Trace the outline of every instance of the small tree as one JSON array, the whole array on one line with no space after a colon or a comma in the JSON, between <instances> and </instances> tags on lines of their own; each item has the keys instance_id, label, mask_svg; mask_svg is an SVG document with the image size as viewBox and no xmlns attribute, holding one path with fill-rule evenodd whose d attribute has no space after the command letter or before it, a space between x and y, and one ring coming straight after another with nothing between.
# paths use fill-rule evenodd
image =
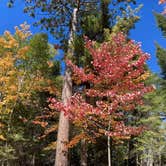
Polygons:
<instances>
[{"instance_id":1,"label":"small tree","mask_svg":"<svg viewBox=\"0 0 166 166\"><path fill-rule=\"evenodd\" d=\"M142 104L142 96L146 93L153 89L150 87L146 87L143 82L143 77L146 73L144 65L149 56L140 49L140 45L131 40L127 41L126 37L121 33L117 35L113 36L111 41L102 44L98 47L94 42L87 40L86 43L86 47L91 55L92 56L91 67L80 68L72 63L71 61L67 61L67 65L70 67L73 72L73 80L76 84L80 85L80 92L75 93L67 103L66 105L54 99L50 99L51 102L50 107L57 110L64 112L74 124L81 126L83 132L82 136L86 138L91 140L102 135L106 135L113 140L117 140L129 138L131 135L135 135L139 133L143 129L140 127L136 127L126 126L125 123L128 117L125 117L125 113L133 110L138 104ZM86 82L89 86L84 86ZM86 100L87 97L90 100ZM79 140L77 136L77 142Z\"/></svg>"}]
</instances>

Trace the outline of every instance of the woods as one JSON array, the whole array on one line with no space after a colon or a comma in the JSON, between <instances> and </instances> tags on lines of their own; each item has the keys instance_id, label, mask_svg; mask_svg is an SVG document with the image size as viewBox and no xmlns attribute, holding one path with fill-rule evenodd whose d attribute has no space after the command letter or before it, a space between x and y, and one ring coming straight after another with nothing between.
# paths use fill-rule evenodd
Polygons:
<instances>
[{"instance_id":1,"label":"woods","mask_svg":"<svg viewBox=\"0 0 166 166\"><path fill-rule=\"evenodd\" d=\"M5 166L80 166L166 166L166 126L165 93L166 63L165 56L166 50L157 41L155 42L157 62L161 70L159 74L152 72L147 63L151 56L144 51L140 43L131 38L130 34L131 30L135 28L136 23L144 19L139 17L139 12L143 6L134 0L96 0L44 1L36 0L34 1L24 0L24 7L23 14L26 13L34 19L34 25L38 26L46 30L45 33L41 32L32 35L28 24L24 23L19 26L14 28L16 32L12 33L6 30L0 37L0 147L0 165ZM156 25L161 32L164 38L166 30L166 18L163 12L154 11L153 16L156 20ZM8 0L8 7L14 8L17 3L13 0ZM52 35L56 39L57 43L49 43L48 35ZM61 58L56 57L59 50L61 53ZM164 5L165 1L157 2Z\"/></svg>"}]
</instances>

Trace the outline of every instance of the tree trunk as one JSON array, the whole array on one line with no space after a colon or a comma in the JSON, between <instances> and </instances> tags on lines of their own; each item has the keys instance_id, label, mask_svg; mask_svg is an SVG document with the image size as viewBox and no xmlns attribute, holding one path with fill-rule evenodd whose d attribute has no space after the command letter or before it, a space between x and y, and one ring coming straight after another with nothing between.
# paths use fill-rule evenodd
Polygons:
<instances>
[{"instance_id":1,"label":"tree trunk","mask_svg":"<svg viewBox=\"0 0 166 166\"><path fill-rule=\"evenodd\" d=\"M81 164L79 165L83 166L87 166L87 146L86 141L87 140L83 139L81 141Z\"/></svg>"},{"instance_id":2,"label":"tree trunk","mask_svg":"<svg viewBox=\"0 0 166 166\"><path fill-rule=\"evenodd\" d=\"M60 112L59 125L58 129L57 144L56 151L55 166L68 166L68 149L66 146L69 140L69 121L67 117L65 116L63 112ZM62 101L65 105L66 104L68 100L72 95L72 84L71 73L70 68L66 67L66 71L65 72L63 85L62 96ZM68 48L67 55L73 56L74 50L72 46L72 43L74 39L74 35L76 31L77 15L77 8L74 8L73 12L73 16L71 22L72 24L70 30L70 34L68 44Z\"/></svg>"}]
</instances>

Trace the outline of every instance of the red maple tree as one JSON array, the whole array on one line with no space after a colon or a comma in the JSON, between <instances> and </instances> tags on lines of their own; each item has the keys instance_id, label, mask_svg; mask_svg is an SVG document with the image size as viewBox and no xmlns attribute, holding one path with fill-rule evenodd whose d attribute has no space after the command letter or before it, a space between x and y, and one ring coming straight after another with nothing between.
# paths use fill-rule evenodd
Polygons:
<instances>
[{"instance_id":1,"label":"red maple tree","mask_svg":"<svg viewBox=\"0 0 166 166\"><path fill-rule=\"evenodd\" d=\"M80 85L80 91L76 92L70 99L66 105L61 102L53 98L49 99L50 103L50 107L55 110L64 111L65 115L69 117L72 122L80 126L86 135L98 137L104 134L113 138L114 139L125 138L140 133L143 127L126 126L125 121L126 117L125 116L126 112L134 110L138 105L143 104L143 95L153 89L149 86L145 86L144 81L146 77L145 63L149 56L141 50L140 45L134 41L128 39L121 33L120 33L113 37L111 41L103 43L99 46L94 42L86 39L86 46L85 46L88 50L92 57L92 62L91 60L92 67L79 67L71 62L72 61L67 61L67 65L72 69L73 73L73 81Z\"/></svg>"}]
</instances>

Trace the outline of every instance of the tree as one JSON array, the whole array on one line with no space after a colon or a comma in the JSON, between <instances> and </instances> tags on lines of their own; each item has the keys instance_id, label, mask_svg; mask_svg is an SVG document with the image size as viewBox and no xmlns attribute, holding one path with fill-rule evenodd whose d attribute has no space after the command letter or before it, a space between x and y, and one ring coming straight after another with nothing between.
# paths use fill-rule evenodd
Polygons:
<instances>
[{"instance_id":1,"label":"tree","mask_svg":"<svg viewBox=\"0 0 166 166\"><path fill-rule=\"evenodd\" d=\"M165 145L165 125L163 121L163 114L165 111L163 90L160 89L160 84L161 80L160 79L157 75L152 75L151 73L151 77L146 81L146 84L153 84L156 88L156 90L149 94L144 96L144 102L145 104L138 109L142 112L141 113L139 117L139 120L137 120L137 123L141 124L145 126L146 126L147 130L140 135L139 137L135 138L134 148L132 153L135 153L137 157L137 165L145 165L149 166L154 165L164 165L165 161L164 156L166 143Z\"/></svg>"},{"instance_id":2,"label":"tree","mask_svg":"<svg viewBox=\"0 0 166 166\"><path fill-rule=\"evenodd\" d=\"M79 35L79 36L75 38L74 46L75 50L75 56L76 54L75 61L78 66L79 66L87 68L94 68L91 64L92 58L90 54L88 53L84 47L84 42L83 37L82 35L84 34L90 38L90 39L95 40L100 43L104 42L105 41L112 40L110 36L110 31L112 36L119 32L122 32L128 35L130 29L135 27L134 26L135 22L136 22L140 19L139 18L136 14L140 8L141 6L133 10L129 5L124 10L122 5L126 6L123 3L119 4L112 4L112 1L103 0L100 5L101 7L100 12L91 15L85 16L85 20L82 25L83 29L83 34ZM84 152L79 152L83 155L81 155L81 159L84 159L85 161L81 160L81 161L85 166L86 160L87 162L86 156L91 155L91 154L90 150L88 153L84 151L86 149L87 144L84 138L82 138L81 142L81 146ZM74 84L74 91L82 89L81 87L84 86L89 87L89 83L83 83L85 84L77 85ZM78 138L76 135L75 139L78 140L79 136L78 134ZM122 9L123 13L120 13L120 9ZM103 138L103 143L105 143L105 138ZM116 8L117 9L112 9L112 6ZM90 100L88 96L86 100ZM97 152L93 155L97 156ZM96 158L96 161L101 160ZM115 19L116 15L118 19ZM98 142L102 142L100 141L95 141ZM113 151L113 148L110 149ZM96 142L96 146L98 146L97 144ZM93 147L95 148L95 144ZM88 163L90 162L89 160Z\"/></svg>"},{"instance_id":3,"label":"tree","mask_svg":"<svg viewBox=\"0 0 166 166\"><path fill-rule=\"evenodd\" d=\"M161 69L161 75L159 76L150 74L152 75L146 84L152 84L155 86L156 90L152 93L145 95L144 99L145 105L140 108L141 112L142 112L139 117L139 121L137 123L147 126L147 130L140 135L139 137L134 140L136 140L135 145L135 149L137 157L137 164L150 166L153 165L165 165L165 145L166 147L165 140L166 128L164 120L166 116L165 115L165 79L166 73L165 66L166 68L165 56L166 50L156 43L156 54L158 61L158 63ZM164 37L165 37L165 32L166 28L165 25L166 21L165 16L161 15L163 14L154 13L155 16L157 21L158 26L161 30Z\"/></svg>"},{"instance_id":4,"label":"tree","mask_svg":"<svg viewBox=\"0 0 166 166\"><path fill-rule=\"evenodd\" d=\"M57 110L62 111L75 123L82 127L87 139L98 137L104 134L110 136L114 140L124 139L129 137L140 132L141 128L137 127L125 126L125 122L127 117L125 117L125 111L129 111L133 110L136 106L142 102L142 96L150 90L151 90L151 87L146 87L140 78L145 73L144 66L145 62L149 56L142 52L139 46L132 41L127 41L125 36L120 33L112 38L110 42L101 44L98 48L92 41L86 41L86 47L89 51L92 56L92 61L93 69L87 69L79 68L70 61L67 62L68 66L72 68L73 74L73 79L77 81L78 79L82 83L88 82L90 84L90 88L82 87L84 91L80 93L78 92L73 95L66 105L54 99L51 99L51 107ZM93 104L86 101L85 96L90 97Z\"/></svg>"},{"instance_id":5,"label":"tree","mask_svg":"<svg viewBox=\"0 0 166 166\"><path fill-rule=\"evenodd\" d=\"M55 3L54 1L42 1L44 2L38 1L31 1L25 0L26 6L27 6L24 11L30 13L31 16L35 16L38 11L40 11L45 14L47 14L47 16L46 17L42 17L40 21L36 23L41 25L47 29L56 36L63 41L66 39L68 41L66 54L72 56L73 54L73 45L72 47L73 40L73 36L77 31L77 29L82 21L80 16L87 15L91 12L93 12L97 8L96 4L100 4L99 1L88 1L84 0L78 1L59 1ZM59 127L58 131L62 134L58 134L57 147L57 155L55 156L59 156L56 160L57 164L55 165L63 163L64 164L68 162L67 157L67 150L65 147L65 143L68 142L68 138L69 128L68 120L62 115L64 113L61 113L60 118L60 124L67 124L65 125L59 125ZM64 78L64 87L62 93L62 99L65 103L67 99L71 97L72 91L72 84L71 80L70 71L67 67L66 70ZM128 1L125 0L121 1L115 1L114 4L119 4L122 2L130 3L131 2L136 2L134 1ZM15 1L11 0L9 2L9 7Z\"/></svg>"},{"instance_id":6,"label":"tree","mask_svg":"<svg viewBox=\"0 0 166 166\"><path fill-rule=\"evenodd\" d=\"M158 45L157 43L156 45L156 54L158 61L158 63L161 69L161 73L162 79L161 84L161 88L165 94L165 86L166 70L166 64L164 56L165 58L165 54L166 50ZM158 26L162 32L164 37L165 37L166 28L165 25L166 21L165 16L164 16L160 14L155 13L155 15L157 22ZM163 111L164 114L163 114L166 118L165 114Z\"/></svg>"},{"instance_id":7,"label":"tree","mask_svg":"<svg viewBox=\"0 0 166 166\"><path fill-rule=\"evenodd\" d=\"M56 81L51 80L52 74L51 76L52 69L49 63L51 63L52 55L49 48L47 37L47 35L43 34L38 34L30 38L30 33L27 24L22 24L20 29L16 26L16 31L14 35L10 34L10 32L6 31L3 36L0 37L0 46L1 58L0 69L1 69L0 76L1 76L0 83L0 88L1 96L0 100L1 114L1 120L0 118L1 126L0 130L1 138L0 151L1 161L1 165L5 164L12 165L12 163L17 165L22 164L34 165L38 159L41 153L41 150L45 144L45 142L39 146L40 141L37 138L43 130L43 128L32 123L36 115L42 113L45 107L43 103L41 104L40 100L41 96L39 98L38 93L45 93L52 94L58 91L56 87L51 85ZM58 63L55 67L59 71ZM47 125L44 122L40 125ZM45 104L46 102L46 96L45 98Z\"/></svg>"}]
</instances>

